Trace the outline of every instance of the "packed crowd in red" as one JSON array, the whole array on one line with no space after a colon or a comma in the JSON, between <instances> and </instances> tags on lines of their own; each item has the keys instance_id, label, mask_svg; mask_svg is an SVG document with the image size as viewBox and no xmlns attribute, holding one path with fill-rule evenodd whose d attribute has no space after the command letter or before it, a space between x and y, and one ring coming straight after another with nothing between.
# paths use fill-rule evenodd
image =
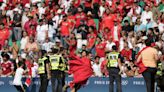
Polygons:
<instances>
[{"instance_id":1,"label":"packed crowd in red","mask_svg":"<svg viewBox=\"0 0 164 92\"><path fill-rule=\"evenodd\" d=\"M37 53L41 50L45 50L50 53L52 47L59 47L64 49L64 56L66 60L69 60L68 54L69 55L75 54L80 56L83 50L87 50L92 58L92 67L94 71L95 76L100 76L107 75L106 68L106 52L111 52L113 44L117 46L123 58L123 62L128 61L135 61L137 53L143 48L145 47L144 41L148 39L151 40L153 46L157 48L161 57L160 61L163 61L164 49L164 0L0 0L0 46L1 56L0 67L1 71L0 75L4 76L8 76L12 75L17 66L20 59L24 59L32 65L30 67L32 74L31 74L34 78L37 74L36 73L38 67L37 62ZM10 57L3 57L3 53L7 53Z\"/></svg>"}]
</instances>

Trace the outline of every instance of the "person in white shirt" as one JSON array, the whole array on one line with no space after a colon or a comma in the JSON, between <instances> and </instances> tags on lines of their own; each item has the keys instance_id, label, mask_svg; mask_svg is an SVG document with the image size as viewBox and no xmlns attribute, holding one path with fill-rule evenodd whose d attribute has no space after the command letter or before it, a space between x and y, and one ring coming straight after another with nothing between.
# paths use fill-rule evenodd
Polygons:
<instances>
[{"instance_id":1,"label":"person in white shirt","mask_svg":"<svg viewBox=\"0 0 164 92\"><path fill-rule=\"evenodd\" d=\"M146 6L145 9L146 10L142 12L141 16L141 20L144 25L148 24L147 23L147 18L148 18L152 19L150 20L153 21L153 14L151 10L150 12L149 6Z\"/></svg>"},{"instance_id":2,"label":"person in white shirt","mask_svg":"<svg viewBox=\"0 0 164 92\"><path fill-rule=\"evenodd\" d=\"M116 45L112 40L112 38L107 41L105 42L107 43L106 46L106 51L111 51L112 50L112 46Z\"/></svg>"},{"instance_id":3,"label":"person in white shirt","mask_svg":"<svg viewBox=\"0 0 164 92\"><path fill-rule=\"evenodd\" d=\"M160 20L158 24L158 28L160 32L160 33L164 33L164 23L161 21Z\"/></svg>"},{"instance_id":4,"label":"person in white shirt","mask_svg":"<svg viewBox=\"0 0 164 92\"><path fill-rule=\"evenodd\" d=\"M102 4L99 8L100 13L99 11L100 18L101 17L102 17L105 11L105 1L102 0Z\"/></svg>"},{"instance_id":5,"label":"person in white shirt","mask_svg":"<svg viewBox=\"0 0 164 92\"><path fill-rule=\"evenodd\" d=\"M71 2L74 0L59 0L61 1L61 5L60 3L61 7L64 7L65 13L67 13L69 8L70 8L71 4Z\"/></svg>"},{"instance_id":6,"label":"person in white shirt","mask_svg":"<svg viewBox=\"0 0 164 92\"><path fill-rule=\"evenodd\" d=\"M57 33L55 29L53 27L53 22L49 22L48 27L48 36L51 42L55 42L55 39L57 35L55 34Z\"/></svg>"},{"instance_id":7,"label":"person in white shirt","mask_svg":"<svg viewBox=\"0 0 164 92\"><path fill-rule=\"evenodd\" d=\"M130 39L127 38L127 36L124 36L120 38L120 40L119 45L120 43L119 51L122 51L124 47L124 42L127 41L128 42L128 46L131 50L133 48L132 44L130 40Z\"/></svg>"},{"instance_id":8,"label":"person in white shirt","mask_svg":"<svg viewBox=\"0 0 164 92\"><path fill-rule=\"evenodd\" d=\"M26 71L23 69L25 65L21 60L19 63L19 68L17 68L15 74L13 82L13 84L17 90L19 92L25 92L25 89L24 89L21 79L22 81L22 77L23 75Z\"/></svg>"},{"instance_id":9,"label":"person in white shirt","mask_svg":"<svg viewBox=\"0 0 164 92\"><path fill-rule=\"evenodd\" d=\"M45 40L47 35L48 29L48 24L46 24L45 20L40 19L39 22L39 24L36 29L37 33L37 40L39 43L43 43Z\"/></svg>"},{"instance_id":10,"label":"person in white shirt","mask_svg":"<svg viewBox=\"0 0 164 92\"><path fill-rule=\"evenodd\" d=\"M50 52L52 47L56 46L55 45L55 44L49 41L49 38L46 38L46 39L42 46L42 49L48 52Z\"/></svg>"},{"instance_id":11,"label":"person in white shirt","mask_svg":"<svg viewBox=\"0 0 164 92\"><path fill-rule=\"evenodd\" d=\"M94 74L94 76L101 77L102 77L101 66L101 64L99 60L100 60L100 57L97 56L96 55L95 60L92 66Z\"/></svg>"},{"instance_id":12,"label":"person in white shirt","mask_svg":"<svg viewBox=\"0 0 164 92\"><path fill-rule=\"evenodd\" d=\"M62 14L62 10L60 9L58 9L57 13L52 19L53 23L53 27L56 31L57 30L61 21L63 16L62 16L61 12Z\"/></svg>"},{"instance_id":13,"label":"person in white shirt","mask_svg":"<svg viewBox=\"0 0 164 92\"><path fill-rule=\"evenodd\" d=\"M25 52L23 50L25 49L27 42L28 44L29 38L26 31L23 31L23 36L20 42L21 46L20 47L21 52Z\"/></svg>"},{"instance_id":14,"label":"person in white shirt","mask_svg":"<svg viewBox=\"0 0 164 92\"><path fill-rule=\"evenodd\" d=\"M45 3L43 3L42 3L40 8L39 6L39 17L41 18L42 15L45 14L46 8Z\"/></svg>"},{"instance_id":15,"label":"person in white shirt","mask_svg":"<svg viewBox=\"0 0 164 92\"><path fill-rule=\"evenodd\" d=\"M32 76L33 78L37 77L38 69L39 66L37 62L33 62L33 67L31 67L32 72Z\"/></svg>"}]
</instances>

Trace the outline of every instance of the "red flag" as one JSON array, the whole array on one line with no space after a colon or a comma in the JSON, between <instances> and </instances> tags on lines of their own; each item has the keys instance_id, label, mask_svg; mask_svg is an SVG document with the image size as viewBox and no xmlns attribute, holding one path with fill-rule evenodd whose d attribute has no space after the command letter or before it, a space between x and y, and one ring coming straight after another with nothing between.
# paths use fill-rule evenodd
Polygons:
<instances>
[{"instance_id":1,"label":"red flag","mask_svg":"<svg viewBox=\"0 0 164 92\"><path fill-rule=\"evenodd\" d=\"M31 78L32 76L32 68L31 70L32 65L30 61L28 59L25 63L28 70L28 77L26 79L25 83L28 88L32 82Z\"/></svg>"},{"instance_id":2,"label":"red flag","mask_svg":"<svg viewBox=\"0 0 164 92\"><path fill-rule=\"evenodd\" d=\"M69 73L73 74L73 80L71 84L70 85L71 89L74 85L74 84L78 84L76 83L83 85L85 84L90 76L92 76L93 72L92 68L91 67L91 61L86 57L81 58L77 57L76 58L75 60L70 60L69 63L70 66Z\"/></svg>"},{"instance_id":3,"label":"red flag","mask_svg":"<svg viewBox=\"0 0 164 92\"><path fill-rule=\"evenodd\" d=\"M140 58L139 62L136 62L136 64L139 68L139 74L143 73L147 68L145 66L142 61L142 58ZM142 52L143 51L148 48L148 46L144 48L138 53L137 58L138 60L138 58Z\"/></svg>"}]
</instances>

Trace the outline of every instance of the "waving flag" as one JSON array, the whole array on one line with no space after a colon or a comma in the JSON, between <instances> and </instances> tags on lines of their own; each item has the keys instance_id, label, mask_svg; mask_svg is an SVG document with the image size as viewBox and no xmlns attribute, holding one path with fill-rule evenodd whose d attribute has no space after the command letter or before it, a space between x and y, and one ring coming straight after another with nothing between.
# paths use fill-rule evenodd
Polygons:
<instances>
[{"instance_id":1,"label":"waving flag","mask_svg":"<svg viewBox=\"0 0 164 92\"><path fill-rule=\"evenodd\" d=\"M70 60L69 63L70 68L69 71L70 74L73 74L73 80L70 84L71 89L74 85L75 84L79 84L84 85L87 81L90 76L92 76L93 72L92 68L91 67L91 61L86 57L80 58L76 56L74 57L75 59L74 60Z\"/></svg>"}]
</instances>

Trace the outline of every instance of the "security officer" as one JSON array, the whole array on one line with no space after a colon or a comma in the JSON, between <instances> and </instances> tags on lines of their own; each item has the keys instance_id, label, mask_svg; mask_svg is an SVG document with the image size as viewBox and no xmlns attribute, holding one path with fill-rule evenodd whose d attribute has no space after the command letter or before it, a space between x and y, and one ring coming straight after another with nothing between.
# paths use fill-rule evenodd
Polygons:
<instances>
[{"instance_id":1,"label":"security officer","mask_svg":"<svg viewBox=\"0 0 164 92\"><path fill-rule=\"evenodd\" d=\"M47 90L48 83L51 76L50 73L50 63L49 59L46 55L46 51L45 50L41 50L39 53L38 65L39 65L38 69L38 73L40 76L40 80L41 86L40 84L39 92L46 92Z\"/></svg>"},{"instance_id":2,"label":"security officer","mask_svg":"<svg viewBox=\"0 0 164 92\"><path fill-rule=\"evenodd\" d=\"M117 88L117 92L122 92L121 81L121 75L119 73L121 65L121 59L120 61L121 57L119 52L117 52L117 47L116 46L112 46L112 52L108 53L107 55L108 61L107 65L109 73L110 85L109 92L114 92L114 81L116 81Z\"/></svg>"},{"instance_id":3,"label":"security officer","mask_svg":"<svg viewBox=\"0 0 164 92\"><path fill-rule=\"evenodd\" d=\"M63 86L63 81L62 83L63 76L63 72L61 71L64 71L65 67L64 63L65 64L63 57L61 57L63 56L59 54L59 49L58 48L54 48L53 47L52 52L50 56L51 71L51 77L52 75L51 79L52 87L52 92L62 92Z\"/></svg>"},{"instance_id":4,"label":"security officer","mask_svg":"<svg viewBox=\"0 0 164 92\"><path fill-rule=\"evenodd\" d=\"M64 51L66 50L62 47L60 47L60 53L59 53L61 56L61 60L62 58L63 63L61 63L59 67L60 67L59 70L60 70L62 74L61 73L62 82L63 92L67 92L68 85L65 84L65 79L66 73L68 69L66 61L67 61L67 57L68 53Z\"/></svg>"},{"instance_id":5,"label":"security officer","mask_svg":"<svg viewBox=\"0 0 164 92\"><path fill-rule=\"evenodd\" d=\"M158 62L158 65L156 75L157 89L161 91L159 92L163 92L164 90L163 86L164 88L164 75L162 66L163 66L161 62Z\"/></svg>"}]
</instances>

